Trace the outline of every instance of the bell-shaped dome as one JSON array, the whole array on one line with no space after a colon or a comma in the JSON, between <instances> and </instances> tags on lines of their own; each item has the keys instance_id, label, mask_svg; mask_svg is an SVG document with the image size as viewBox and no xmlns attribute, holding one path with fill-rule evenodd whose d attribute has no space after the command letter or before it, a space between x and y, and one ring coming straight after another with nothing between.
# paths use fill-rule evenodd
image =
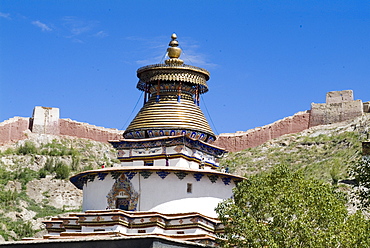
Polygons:
<instances>
[{"instance_id":1,"label":"bell-shaped dome","mask_svg":"<svg viewBox=\"0 0 370 248\"><path fill-rule=\"evenodd\" d=\"M164 64L158 64L146 66L138 69L137 74L139 81L136 88L145 92L145 96L144 105L124 133L125 139L136 138L146 138L164 136L184 135L207 142L211 142L215 140L215 136L206 119L199 107L199 96L209 90L206 82L209 78L209 71L198 67L186 65L179 58L181 54L181 50L178 46L177 37L174 33L172 39L167 50L169 57Z\"/></svg>"}]
</instances>

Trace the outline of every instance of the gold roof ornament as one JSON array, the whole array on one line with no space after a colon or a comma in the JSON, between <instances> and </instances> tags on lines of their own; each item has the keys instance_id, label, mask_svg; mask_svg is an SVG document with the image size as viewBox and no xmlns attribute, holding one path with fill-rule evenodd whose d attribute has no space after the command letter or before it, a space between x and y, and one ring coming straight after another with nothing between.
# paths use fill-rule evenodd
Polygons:
<instances>
[{"instance_id":1,"label":"gold roof ornament","mask_svg":"<svg viewBox=\"0 0 370 248\"><path fill-rule=\"evenodd\" d=\"M183 60L179 59L182 51L178 46L179 45L176 34L172 34L167 52L169 59L165 60L165 64L156 64L142 67L137 70L137 76L139 79L137 86L138 89L144 91L144 105L123 134L126 139L149 138L153 137L183 135L207 142L211 142L215 140L215 136L206 119L199 107L199 103L200 95L208 91L207 81L209 80L210 73L205 69L184 64Z\"/></svg>"},{"instance_id":2,"label":"gold roof ornament","mask_svg":"<svg viewBox=\"0 0 370 248\"><path fill-rule=\"evenodd\" d=\"M170 58L165 61L165 64L169 65L170 64L174 64L181 65L184 63L183 60L179 59L180 56L182 51L178 46L177 36L174 32L171 37L172 39L170 43L169 44L170 47L167 49L167 53Z\"/></svg>"}]
</instances>

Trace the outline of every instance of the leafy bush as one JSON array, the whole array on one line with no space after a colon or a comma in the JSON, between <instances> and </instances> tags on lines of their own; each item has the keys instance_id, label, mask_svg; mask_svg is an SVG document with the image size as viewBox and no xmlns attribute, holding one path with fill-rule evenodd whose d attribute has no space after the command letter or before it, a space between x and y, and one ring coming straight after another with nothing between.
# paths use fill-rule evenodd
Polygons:
<instances>
[{"instance_id":1,"label":"leafy bush","mask_svg":"<svg viewBox=\"0 0 370 248\"><path fill-rule=\"evenodd\" d=\"M38 150L34 143L31 141L25 141L25 143L19 147L18 148L17 153L22 155L31 154L37 154L38 152Z\"/></svg>"},{"instance_id":2,"label":"leafy bush","mask_svg":"<svg viewBox=\"0 0 370 248\"><path fill-rule=\"evenodd\" d=\"M293 172L285 166L277 166L269 173L263 173L253 176L238 184L234 191L234 197L219 204L216 210L225 228L225 234L220 234L222 247L310 247L314 248L341 247L370 247L370 221L365 219L361 212L351 215L347 211L344 198L329 185L318 181L304 179L303 172Z\"/></svg>"},{"instance_id":3,"label":"leafy bush","mask_svg":"<svg viewBox=\"0 0 370 248\"><path fill-rule=\"evenodd\" d=\"M18 193L16 191L6 190L6 191L2 189L1 191L0 189L0 205L2 208L6 208L12 205L15 205L17 200Z\"/></svg>"},{"instance_id":4,"label":"leafy bush","mask_svg":"<svg viewBox=\"0 0 370 248\"><path fill-rule=\"evenodd\" d=\"M72 147L72 145L71 144L69 148L67 143L60 142L56 140L54 140L50 143L42 145L41 152L42 155L57 156L76 156L80 154L78 150Z\"/></svg>"},{"instance_id":5,"label":"leafy bush","mask_svg":"<svg viewBox=\"0 0 370 248\"><path fill-rule=\"evenodd\" d=\"M62 162L58 162L55 167L55 171L56 175L55 178L60 179L66 179L68 178L70 173L70 169L68 165L67 165Z\"/></svg>"},{"instance_id":6,"label":"leafy bush","mask_svg":"<svg viewBox=\"0 0 370 248\"><path fill-rule=\"evenodd\" d=\"M53 173L54 171L54 165L55 163L54 158L47 158L47 159L44 166L44 170L48 171L49 173Z\"/></svg>"},{"instance_id":7,"label":"leafy bush","mask_svg":"<svg viewBox=\"0 0 370 248\"><path fill-rule=\"evenodd\" d=\"M23 220L17 220L19 221L12 222L8 222L8 226L7 224L9 230L13 230L17 235L19 238L28 237L33 237L36 232L36 230L33 230L32 225L32 223L28 221L26 222Z\"/></svg>"},{"instance_id":8,"label":"leafy bush","mask_svg":"<svg viewBox=\"0 0 370 248\"><path fill-rule=\"evenodd\" d=\"M93 170L94 169L92 164L90 164L88 165L83 167L83 171Z\"/></svg>"},{"instance_id":9,"label":"leafy bush","mask_svg":"<svg viewBox=\"0 0 370 248\"><path fill-rule=\"evenodd\" d=\"M74 171L78 171L79 166L81 161L80 157L78 156L73 155L72 158L71 169Z\"/></svg>"},{"instance_id":10,"label":"leafy bush","mask_svg":"<svg viewBox=\"0 0 370 248\"><path fill-rule=\"evenodd\" d=\"M39 177L39 173L36 171L32 170L28 168L24 168L22 169L14 172L14 180L17 180L21 182L23 190L24 189L26 188L26 184L30 181L34 179L38 179Z\"/></svg>"},{"instance_id":11,"label":"leafy bush","mask_svg":"<svg viewBox=\"0 0 370 248\"><path fill-rule=\"evenodd\" d=\"M360 201L362 207L366 209L366 208L370 209L370 158L369 156L365 157L365 155L359 162L354 165L352 169L352 173L355 177L357 182L357 195Z\"/></svg>"},{"instance_id":12,"label":"leafy bush","mask_svg":"<svg viewBox=\"0 0 370 248\"><path fill-rule=\"evenodd\" d=\"M0 155L11 155L16 154L16 151L12 148L7 148L4 152L0 153Z\"/></svg>"},{"instance_id":13,"label":"leafy bush","mask_svg":"<svg viewBox=\"0 0 370 248\"><path fill-rule=\"evenodd\" d=\"M40 180L41 178L45 178L47 174L47 171L45 169L41 169L40 171L39 169L39 176Z\"/></svg>"}]
</instances>

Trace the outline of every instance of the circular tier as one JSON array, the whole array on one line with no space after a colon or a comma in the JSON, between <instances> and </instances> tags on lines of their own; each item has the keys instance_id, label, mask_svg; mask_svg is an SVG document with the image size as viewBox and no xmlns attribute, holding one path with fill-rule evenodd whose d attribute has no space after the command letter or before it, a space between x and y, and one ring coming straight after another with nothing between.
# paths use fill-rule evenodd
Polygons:
<instances>
[{"instance_id":1,"label":"circular tier","mask_svg":"<svg viewBox=\"0 0 370 248\"><path fill-rule=\"evenodd\" d=\"M179 101L174 97L163 97L157 102L155 97L151 97L147 103L142 108L128 127L124 133L124 138L143 138L163 136L185 135L194 138L197 136L203 141L214 140L215 136L201 110L192 100L186 99L182 99Z\"/></svg>"}]
</instances>

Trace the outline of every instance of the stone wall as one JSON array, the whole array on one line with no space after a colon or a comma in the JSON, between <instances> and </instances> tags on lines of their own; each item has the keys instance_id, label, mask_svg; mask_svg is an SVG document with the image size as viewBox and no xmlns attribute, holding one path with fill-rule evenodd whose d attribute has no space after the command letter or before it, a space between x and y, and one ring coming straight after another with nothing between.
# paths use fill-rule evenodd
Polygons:
<instances>
[{"instance_id":1,"label":"stone wall","mask_svg":"<svg viewBox=\"0 0 370 248\"><path fill-rule=\"evenodd\" d=\"M353 94L352 90L347 90L343 91L338 91L328 92L326 96L326 103L319 104L313 103L311 105L311 111L309 127L313 127L313 126L330 124L344 121L353 119L359 116L363 115L365 107L361 100L353 100Z\"/></svg>"},{"instance_id":2,"label":"stone wall","mask_svg":"<svg viewBox=\"0 0 370 248\"><path fill-rule=\"evenodd\" d=\"M370 113L370 102L364 102L363 105L363 112L366 113Z\"/></svg>"},{"instance_id":3,"label":"stone wall","mask_svg":"<svg viewBox=\"0 0 370 248\"><path fill-rule=\"evenodd\" d=\"M268 125L241 132L220 134L214 144L230 151L238 151L263 144L267 141L281 136L285 134L296 133L304 130L310 127L334 123L349 120L362 115L365 112L370 112L370 102L362 103L362 100L353 100L353 94L352 90L346 90L342 91L334 91L326 93L326 103L320 104L312 103L310 111L301 112ZM65 135L105 142L109 140L117 140L122 138L123 131L119 130L100 127L67 119L59 119L59 109L55 108L35 107L34 113L32 118L27 118L15 117L0 124L0 145L8 142L12 142L27 138L26 131L44 134Z\"/></svg>"},{"instance_id":4,"label":"stone wall","mask_svg":"<svg viewBox=\"0 0 370 248\"><path fill-rule=\"evenodd\" d=\"M33 116L31 120L32 122L31 129L32 133L43 134L47 134L58 135L60 134L59 125L59 108L55 108L47 107L36 106L33 111Z\"/></svg>"},{"instance_id":5,"label":"stone wall","mask_svg":"<svg viewBox=\"0 0 370 248\"><path fill-rule=\"evenodd\" d=\"M335 91L327 92L326 97L326 102L327 104L336 103L346 102L353 101L354 99L352 90L344 90L342 91Z\"/></svg>"},{"instance_id":6,"label":"stone wall","mask_svg":"<svg viewBox=\"0 0 370 248\"><path fill-rule=\"evenodd\" d=\"M92 125L85 123L74 121L70 119L59 119L60 131L60 135L64 135L73 136L81 138L85 138L97 141L104 142L108 142L108 140L115 140L122 139L123 131L121 130L105 128Z\"/></svg>"},{"instance_id":7,"label":"stone wall","mask_svg":"<svg viewBox=\"0 0 370 248\"><path fill-rule=\"evenodd\" d=\"M0 123L0 145L28 138L27 137L27 132L32 133L40 134L63 135L72 136L80 138L85 138L101 142L108 142L108 140L115 140L123 138L123 131L121 130L100 127L67 119L59 119L59 108L40 107L38 106L34 108L34 109L32 118L15 117Z\"/></svg>"},{"instance_id":8,"label":"stone wall","mask_svg":"<svg viewBox=\"0 0 370 248\"><path fill-rule=\"evenodd\" d=\"M12 118L7 120L1 123L0 124L0 145L3 144L10 142L14 142L19 140L26 139L27 135L25 131L29 130L30 120L30 118L18 117L14 117Z\"/></svg>"},{"instance_id":9,"label":"stone wall","mask_svg":"<svg viewBox=\"0 0 370 248\"><path fill-rule=\"evenodd\" d=\"M233 152L257 146L262 144L271 139L279 137L285 134L296 133L304 130L308 128L310 111L305 111L303 112L299 112L294 115L275 122L271 124L265 126L252 129L245 132L228 133L220 134L217 139L214 143L214 145L225 148L229 151Z\"/></svg>"}]
</instances>

